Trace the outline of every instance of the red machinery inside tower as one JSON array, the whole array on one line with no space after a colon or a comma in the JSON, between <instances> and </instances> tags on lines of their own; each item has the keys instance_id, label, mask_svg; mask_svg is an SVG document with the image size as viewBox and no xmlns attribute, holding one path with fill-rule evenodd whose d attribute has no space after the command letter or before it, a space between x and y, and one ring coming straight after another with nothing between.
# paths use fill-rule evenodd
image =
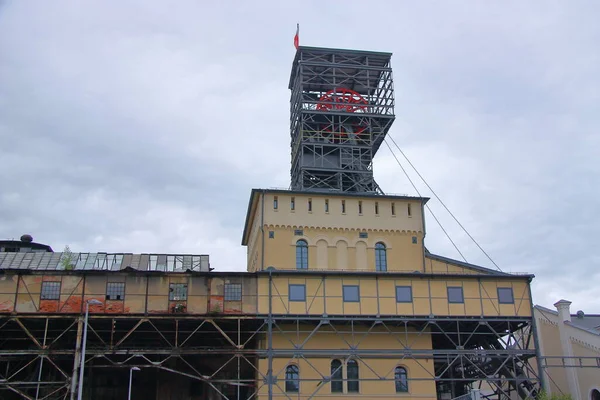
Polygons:
<instances>
[{"instance_id":1,"label":"red machinery inside tower","mask_svg":"<svg viewBox=\"0 0 600 400\"><path fill-rule=\"evenodd\" d=\"M320 97L316 109L319 111L342 111L350 113L365 113L368 105L367 101L359 92L345 88L337 88L328 91ZM323 128L322 131L332 133L336 136L346 136L349 134L360 135L367 127L357 122L350 125L342 124L333 131L330 125Z\"/></svg>"}]
</instances>

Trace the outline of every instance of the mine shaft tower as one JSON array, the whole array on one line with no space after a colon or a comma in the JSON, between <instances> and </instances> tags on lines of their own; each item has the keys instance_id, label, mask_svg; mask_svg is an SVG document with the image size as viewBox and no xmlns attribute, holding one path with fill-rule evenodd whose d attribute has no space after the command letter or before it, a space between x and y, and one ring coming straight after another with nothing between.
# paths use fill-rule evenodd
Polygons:
<instances>
[{"instance_id":1,"label":"mine shaft tower","mask_svg":"<svg viewBox=\"0 0 600 400\"><path fill-rule=\"evenodd\" d=\"M357 193L383 193L373 178L372 160L394 120L394 96L391 63L391 53L306 47L300 46L293 63L289 86L291 93L290 107L291 115L290 125L291 139L291 190L352 192Z\"/></svg>"}]
</instances>

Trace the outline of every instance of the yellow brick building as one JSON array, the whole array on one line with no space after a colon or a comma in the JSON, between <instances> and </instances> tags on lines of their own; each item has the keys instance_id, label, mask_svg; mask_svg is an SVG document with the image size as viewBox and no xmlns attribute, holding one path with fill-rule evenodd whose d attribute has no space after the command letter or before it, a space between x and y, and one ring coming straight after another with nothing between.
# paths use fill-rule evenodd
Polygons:
<instances>
[{"instance_id":1,"label":"yellow brick building","mask_svg":"<svg viewBox=\"0 0 600 400\"><path fill-rule=\"evenodd\" d=\"M531 323L530 276L505 274L432 254L422 245L425 235L423 210L426 198L400 196L310 193L278 190L253 190L243 240L248 249L248 269L258 275L258 312L273 317L272 338L260 340L259 346L273 355L259 360L259 377L266 378L270 369L275 379L272 385L265 385L260 393L269 399L269 388L272 398L327 398L341 395L345 398L414 398L433 399L459 396L467 391L467 385L479 379L492 368L499 372L488 380L500 392L520 391L525 398L532 393L537 381L535 374L523 384L517 384L517 375L527 368L527 359L536 355L533 350L524 350L528 355L513 356L497 347L504 341L518 348L521 344L510 338L510 333ZM448 372L458 364L472 368L454 376ZM517 372L498 367L509 359L518 366ZM473 360L485 353L490 360Z\"/></svg>"}]
</instances>

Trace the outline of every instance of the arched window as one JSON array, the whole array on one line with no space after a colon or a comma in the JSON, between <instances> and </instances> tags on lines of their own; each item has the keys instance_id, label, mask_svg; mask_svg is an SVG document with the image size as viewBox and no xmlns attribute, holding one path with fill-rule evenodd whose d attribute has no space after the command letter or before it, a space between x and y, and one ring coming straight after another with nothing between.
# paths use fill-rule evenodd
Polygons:
<instances>
[{"instance_id":1,"label":"arched window","mask_svg":"<svg viewBox=\"0 0 600 400\"><path fill-rule=\"evenodd\" d=\"M590 394L590 399L593 400L600 400L600 391L594 388Z\"/></svg>"},{"instance_id":2,"label":"arched window","mask_svg":"<svg viewBox=\"0 0 600 400\"><path fill-rule=\"evenodd\" d=\"M403 367L396 367L395 370L395 382L396 392L399 393L408 392L408 385L407 370Z\"/></svg>"},{"instance_id":3,"label":"arched window","mask_svg":"<svg viewBox=\"0 0 600 400\"><path fill-rule=\"evenodd\" d=\"M387 271L387 262L386 247L384 243L378 242L375 246L375 254L376 270L379 271Z\"/></svg>"},{"instance_id":4,"label":"arched window","mask_svg":"<svg viewBox=\"0 0 600 400\"><path fill-rule=\"evenodd\" d=\"M306 240L301 239L296 242L296 269L308 269L308 245Z\"/></svg>"},{"instance_id":5,"label":"arched window","mask_svg":"<svg viewBox=\"0 0 600 400\"><path fill-rule=\"evenodd\" d=\"M359 392L359 369L358 364L356 360L349 360L347 363L347 388L348 392Z\"/></svg>"},{"instance_id":6,"label":"arched window","mask_svg":"<svg viewBox=\"0 0 600 400\"><path fill-rule=\"evenodd\" d=\"M331 393L343 393L343 383L342 364L340 360L335 359L331 361Z\"/></svg>"},{"instance_id":7,"label":"arched window","mask_svg":"<svg viewBox=\"0 0 600 400\"><path fill-rule=\"evenodd\" d=\"M287 366L285 376L285 392L292 392L296 393L299 392L299 369L297 365L291 365Z\"/></svg>"}]
</instances>

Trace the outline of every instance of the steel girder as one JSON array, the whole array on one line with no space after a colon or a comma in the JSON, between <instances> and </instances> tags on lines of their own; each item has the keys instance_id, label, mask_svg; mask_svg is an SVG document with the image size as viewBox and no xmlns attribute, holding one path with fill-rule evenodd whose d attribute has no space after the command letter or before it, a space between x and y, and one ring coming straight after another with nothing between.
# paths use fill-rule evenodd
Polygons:
<instances>
[{"instance_id":1,"label":"steel girder","mask_svg":"<svg viewBox=\"0 0 600 400\"><path fill-rule=\"evenodd\" d=\"M320 359L356 360L362 370L368 371L373 376L359 381L394 381L393 371L379 372L375 366L384 359L410 360L428 373L426 377L408 379L436 381L437 389L459 394L468 387L483 383L494 389L493 399L502 399L516 391L523 398L531 398L539 385L539 378L529 362L535 358L531 334L514 334L520 331L529 331L530 318L451 318L437 318L406 316L371 317L349 316L301 316L287 315L190 317L170 315L165 316L91 315L86 356L86 371L110 368L152 368L203 382L224 399L236 399L236 391L245 390L244 398L256 398L262 390L268 389L273 399L273 389L285 394L284 382L277 380L282 371L259 370L258 359L292 361L301 360L319 372L319 379L299 377L301 381L320 383L311 397L324 390L330 380L329 371L319 371L315 364ZM35 399L65 399L75 394L71 387L76 387L78 343L82 323L79 316L36 315L0 316L0 393L12 393L16 398ZM393 337L393 346L375 349L363 346L366 340L379 337ZM324 336L337 337L343 345L336 348L316 348L312 345ZM427 348L416 345L419 337L428 336L432 345ZM218 364L206 364L197 357L208 357ZM435 367L432 371L424 366L432 361ZM590 359L581 362L587 365L598 361ZM273 347L274 336L280 342ZM257 340L264 344L258 347Z\"/></svg>"},{"instance_id":2,"label":"steel girder","mask_svg":"<svg viewBox=\"0 0 600 400\"><path fill-rule=\"evenodd\" d=\"M87 373L95 369L140 367L165 371L203 382L223 398L234 398L224 393L238 393L243 389L245 394L254 392L256 347L256 338L263 333L264 322L255 319L222 317L189 318L171 315L165 316L91 315L89 319L85 364ZM79 366L82 319L76 315L20 315L16 316L0 316L0 398L49 399L55 400L75 397Z\"/></svg>"},{"instance_id":3,"label":"steel girder","mask_svg":"<svg viewBox=\"0 0 600 400\"><path fill-rule=\"evenodd\" d=\"M394 120L394 96L392 72L390 62L391 54L340 50L301 48L294 64L291 77L290 124L292 154L291 175L292 188L298 190L327 190L350 192L383 193L373 179L372 160ZM339 94L341 90L351 91L360 105L348 107L341 105L346 103Z\"/></svg>"},{"instance_id":4,"label":"steel girder","mask_svg":"<svg viewBox=\"0 0 600 400\"><path fill-rule=\"evenodd\" d=\"M535 349L531 348L531 336L513 334L529 325L530 318L500 318L496 319L478 318L397 318L328 317L307 319L303 317L283 316L272 316L274 335L285 338L287 348L267 348L267 358L279 359L284 358L292 362L300 359L316 371L315 360L321 358L355 359L361 367L368 370L375 378L360 378L359 382L378 381L394 381L394 369L383 374L376 372L376 364L386 359L411 360L428 374L426 378L409 378L409 381L428 380L436 382L438 392L445 389L454 396L462 394L470 387L483 383L493 388L496 399L509 398L514 391L523 399L535 399L539 386L539 377L529 361L535 358ZM395 347L380 349L365 348L361 344L366 338L376 336L393 336ZM343 346L335 349L314 349L309 346L324 335L339 337ZM327 371L319 371L320 378L307 380L320 383L314 393L302 395L316 396L331 379ZM417 348L416 341L425 334L431 337L432 348ZM265 377L265 383L275 384L282 371L274 371L271 378ZM433 361L435 366L433 374L425 366L428 361ZM258 357L266 357L261 351Z\"/></svg>"}]
</instances>

